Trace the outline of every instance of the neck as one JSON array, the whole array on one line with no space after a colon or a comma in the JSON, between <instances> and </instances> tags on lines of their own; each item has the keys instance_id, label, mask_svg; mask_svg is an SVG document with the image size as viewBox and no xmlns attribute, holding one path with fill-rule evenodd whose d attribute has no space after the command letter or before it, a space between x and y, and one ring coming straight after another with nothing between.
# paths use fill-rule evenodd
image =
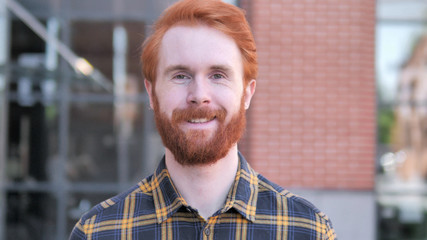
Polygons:
<instances>
[{"instance_id":1,"label":"neck","mask_svg":"<svg viewBox=\"0 0 427 240\"><path fill-rule=\"evenodd\" d=\"M227 195L234 181L238 166L238 155L237 144L230 149L230 150L226 156L213 164L209 165L184 166L175 161L173 154L167 149L165 153L166 159L166 165L173 182L177 189L188 204L193 208L197 209L200 215L205 219L207 219L217 211L222 208L226 200Z\"/></svg>"}]
</instances>

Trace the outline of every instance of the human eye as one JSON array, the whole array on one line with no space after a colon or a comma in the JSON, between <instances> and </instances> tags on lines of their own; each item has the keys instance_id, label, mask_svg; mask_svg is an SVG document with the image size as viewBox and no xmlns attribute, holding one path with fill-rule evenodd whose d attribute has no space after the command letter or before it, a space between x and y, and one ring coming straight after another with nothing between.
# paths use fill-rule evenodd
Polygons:
<instances>
[{"instance_id":1,"label":"human eye","mask_svg":"<svg viewBox=\"0 0 427 240\"><path fill-rule=\"evenodd\" d=\"M190 79L191 77L187 74L181 73L177 73L179 74L176 74L172 76L172 80L176 82L184 82Z\"/></svg>"},{"instance_id":2,"label":"human eye","mask_svg":"<svg viewBox=\"0 0 427 240\"><path fill-rule=\"evenodd\" d=\"M213 75L214 80L215 79L219 79L224 78L224 75L217 73Z\"/></svg>"},{"instance_id":3,"label":"human eye","mask_svg":"<svg viewBox=\"0 0 427 240\"><path fill-rule=\"evenodd\" d=\"M226 75L222 73L213 73L211 76L211 78L215 80L219 80L226 79Z\"/></svg>"},{"instance_id":4,"label":"human eye","mask_svg":"<svg viewBox=\"0 0 427 240\"><path fill-rule=\"evenodd\" d=\"M183 74L178 74L176 75L172 78L177 79L186 79L189 77Z\"/></svg>"}]
</instances>

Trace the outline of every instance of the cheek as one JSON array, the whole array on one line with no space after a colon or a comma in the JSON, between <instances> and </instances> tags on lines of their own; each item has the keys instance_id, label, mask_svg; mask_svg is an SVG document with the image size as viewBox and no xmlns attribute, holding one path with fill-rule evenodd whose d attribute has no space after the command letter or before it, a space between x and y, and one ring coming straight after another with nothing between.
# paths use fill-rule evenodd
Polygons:
<instances>
[{"instance_id":1,"label":"cheek","mask_svg":"<svg viewBox=\"0 0 427 240\"><path fill-rule=\"evenodd\" d=\"M161 112L166 113L168 117L170 117L173 110L174 110L180 107L185 99L182 94L176 91L161 91L156 93L159 106Z\"/></svg>"},{"instance_id":2,"label":"cheek","mask_svg":"<svg viewBox=\"0 0 427 240\"><path fill-rule=\"evenodd\" d=\"M230 120L235 114L239 112L241 106L242 100L242 95L236 94L231 94L227 95L223 95L221 98L220 105L224 107L227 111L228 115L226 119L226 121Z\"/></svg>"}]
</instances>

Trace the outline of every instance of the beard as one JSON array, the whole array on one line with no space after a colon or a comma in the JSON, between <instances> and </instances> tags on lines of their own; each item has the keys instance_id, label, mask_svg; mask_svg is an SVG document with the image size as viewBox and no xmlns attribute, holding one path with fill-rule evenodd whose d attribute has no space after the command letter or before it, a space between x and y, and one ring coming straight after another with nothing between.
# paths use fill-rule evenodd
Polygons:
<instances>
[{"instance_id":1,"label":"beard","mask_svg":"<svg viewBox=\"0 0 427 240\"><path fill-rule=\"evenodd\" d=\"M154 112L156 124L159 133L166 148L170 150L174 156L176 161L182 165L186 166L203 165L208 165L216 163L219 159L224 158L232 147L239 141L244 132L246 125L245 111L243 97L241 101L239 112L234 115L228 124L224 124L228 112L224 109L213 110L206 107L192 107L184 109L177 109L173 111L171 121L164 113L160 112L158 101L156 96L154 96ZM218 120L217 130L208 136L208 130L187 130L185 133L178 125L185 123L191 119L204 119L202 118Z\"/></svg>"}]
</instances>

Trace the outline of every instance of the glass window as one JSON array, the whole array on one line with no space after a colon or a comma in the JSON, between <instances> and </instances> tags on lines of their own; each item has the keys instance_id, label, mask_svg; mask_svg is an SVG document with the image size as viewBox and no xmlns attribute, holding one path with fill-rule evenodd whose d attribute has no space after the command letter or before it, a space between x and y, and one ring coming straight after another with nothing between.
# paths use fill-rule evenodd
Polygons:
<instances>
[{"instance_id":1,"label":"glass window","mask_svg":"<svg viewBox=\"0 0 427 240\"><path fill-rule=\"evenodd\" d=\"M121 7L138 6L144 13L119 17L118 13L103 13L95 16L82 17L71 8L57 14L59 26L56 36L75 57L85 59L94 69L95 74L88 76L79 73L65 60L64 56L48 50L52 46L41 39L18 18L13 20L11 35L10 81L7 86L9 90L7 96L0 87L0 124L7 122L8 135L0 133L7 143L5 157L0 156L0 163L4 163L6 184L0 189L4 195L0 195L0 214L4 215L5 221L0 221L0 239L67 239L72 228L83 213L96 204L113 196L135 184L154 170L163 153L163 148L154 126L152 112L148 106L148 98L145 92L141 74L139 53L145 34L147 21L158 17L152 14L164 8L166 1L135 1L126 3ZM39 11L41 5L33 1L23 1L24 8L41 18L40 23L46 26L51 20L51 16L46 16L47 12L60 11L51 4L42 3L52 11ZM91 1L84 4L96 10L96 3ZM99 84L100 79L112 88L106 89Z\"/></svg>"},{"instance_id":2,"label":"glass window","mask_svg":"<svg viewBox=\"0 0 427 240\"><path fill-rule=\"evenodd\" d=\"M427 4L421 1L379 1L377 12L378 16L377 29L377 72L378 100L377 123L378 129L377 150L378 168L376 188L378 211L378 239L425 239L427 235L426 227L427 221L426 189L427 171L427 60L427 34L425 27Z\"/></svg>"}]
</instances>

